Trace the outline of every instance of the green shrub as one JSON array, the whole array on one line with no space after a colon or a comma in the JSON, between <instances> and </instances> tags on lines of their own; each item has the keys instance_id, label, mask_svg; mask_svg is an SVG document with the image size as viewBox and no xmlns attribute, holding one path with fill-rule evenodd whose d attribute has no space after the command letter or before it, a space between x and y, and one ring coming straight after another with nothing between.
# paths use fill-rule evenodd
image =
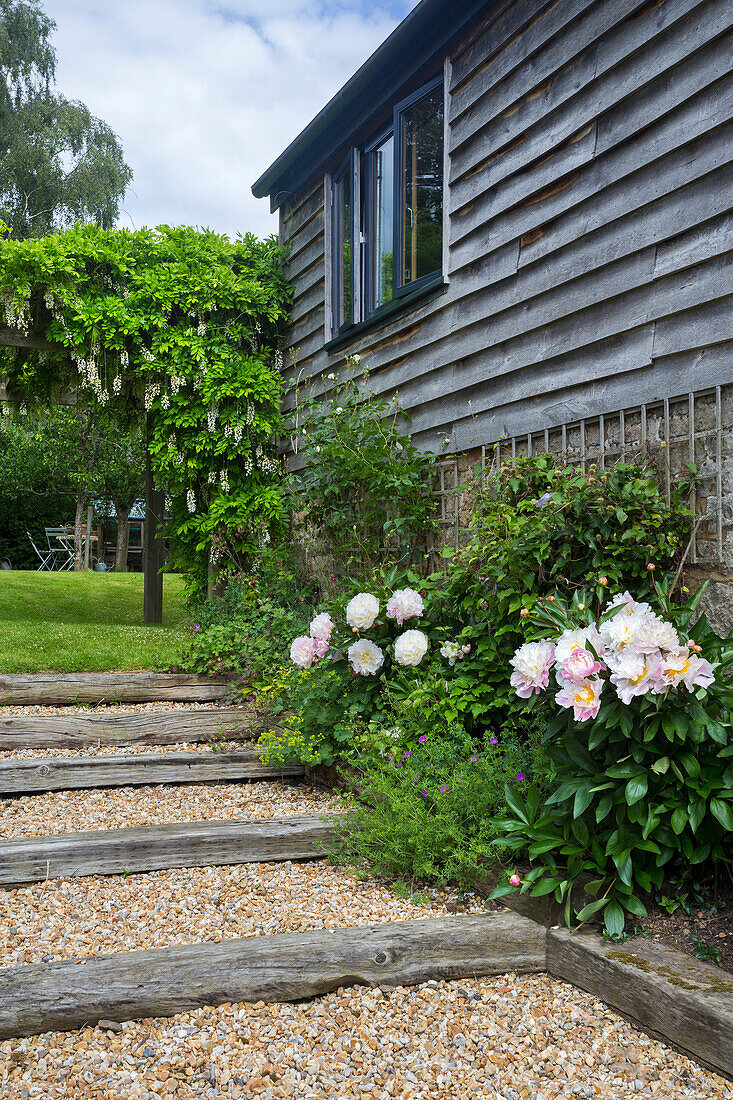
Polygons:
<instances>
[{"instance_id":1,"label":"green shrub","mask_svg":"<svg viewBox=\"0 0 733 1100\"><path fill-rule=\"evenodd\" d=\"M567 592L606 576L611 590L629 588L642 600L651 591L647 562L654 560L660 571L671 568L680 556L689 514L677 494L668 508L651 470L622 464L600 472L591 467L588 474L562 465L550 454L523 459L503 468L498 476L476 484L476 501L469 544L453 555L444 573L433 578L428 588L432 605L441 607L444 625L451 626L455 636L473 646L470 656L458 664L451 679L450 702L472 731L512 726L522 708L509 683L508 662L523 638L520 609L532 609L537 599L558 590Z\"/></svg>"},{"instance_id":2,"label":"green shrub","mask_svg":"<svg viewBox=\"0 0 733 1100\"><path fill-rule=\"evenodd\" d=\"M408 435L409 419L395 399L389 401L371 392L368 373L365 368L360 379L350 373L340 380L331 374L328 393L310 393L297 409L300 452L308 462L304 472L292 478L293 508L300 520L327 550L340 554L340 567L346 574L355 566L362 570L380 566L388 548L404 563L421 561L430 532L437 529L437 499L427 491L434 474L436 454L419 452ZM358 363L357 357L346 361L353 372Z\"/></svg>"},{"instance_id":3,"label":"green shrub","mask_svg":"<svg viewBox=\"0 0 733 1100\"><path fill-rule=\"evenodd\" d=\"M646 911L642 896L662 887L666 875L731 860L733 849L733 683L733 636L721 641L702 616L693 621L703 590L684 606L672 604L669 580L659 585L653 602L679 633L657 651L647 648L649 635L630 636L617 651L602 648L600 635L589 635L585 646L609 665L617 679L606 682L607 667L555 697L566 708L579 691L595 696L591 713L563 708L546 729L545 743L553 768L553 791L545 801L535 789L524 797L508 787L505 793L509 814L499 825L505 835L495 843L505 851L527 853L535 865L521 887L535 896L551 893L566 906L566 919L570 922L572 885L581 875L590 877L585 889L595 898L577 914L580 921L600 913L611 936L621 935L627 916L643 917ZM562 631L608 622L631 613L613 606L597 619L591 612L592 593L581 593L567 606L560 598L545 602L536 612L536 621L553 640ZM619 672L618 651L641 667ZM495 894L500 897L511 888L505 884ZM687 672L689 684L678 678Z\"/></svg>"},{"instance_id":4,"label":"green shrub","mask_svg":"<svg viewBox=\"0 0 733 1100\"><path fill-rule=\"evenodd\" d=\"M388 877L444 883L451 881L470 889L487 876L489 865L498 859L491 843L499 834L493 822L505 806L505 784L520 790L533 779L541 782L543 769L532 738L507 734L482 747L470 739L461 728L454 726L407 749L414 741L397 726L383 731L387 746L376 760L371 752L365 759L356 757L353 762L362 769L353 782L357 792L351 799L349 818L338 828L333 858L360 867L365 865Z\"/></svg>"}]
</instances>

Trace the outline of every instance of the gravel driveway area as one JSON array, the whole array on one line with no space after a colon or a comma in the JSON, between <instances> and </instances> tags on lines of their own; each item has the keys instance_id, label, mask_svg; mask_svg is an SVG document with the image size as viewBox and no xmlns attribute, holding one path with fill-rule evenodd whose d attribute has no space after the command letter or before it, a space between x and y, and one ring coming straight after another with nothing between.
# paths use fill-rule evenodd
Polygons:
<instances>
[{"instance_id":1,"label":"gravel driveway area","mask_svg":"<svg viewBox=\"0 0 733 1100\"><path fill-rule=\"evenodd\" d=\"M192 821L267 818L297 814L339 812L340 801L328 793L300 783L287 783L268 780L264 781L70 790L29 795L0 801L0 837L13 838Z\"/></svg>"},{"instance_id":2,"label":"gravel driveway area","mask_svg":"<svg viewBox=\"0 0 733 1100\"><path fill-rule=\"evenodd\" d=\"M172 1097L187 1100L209 1097L314 1100L348 1097L388 1100L399 1097L470 1100L628 1100L732 1100L733 1088L723 1080L639 1032L592 997L547 976L506 976L500 978L441 983L391 990L343 989L305 1004L226 1005L164 1019L147 1019L105 1031L99 1028L0 1042L0 1096L5 1100L41 1100L106 1098L144 1100Z\"/></svg>"}]
</instances>

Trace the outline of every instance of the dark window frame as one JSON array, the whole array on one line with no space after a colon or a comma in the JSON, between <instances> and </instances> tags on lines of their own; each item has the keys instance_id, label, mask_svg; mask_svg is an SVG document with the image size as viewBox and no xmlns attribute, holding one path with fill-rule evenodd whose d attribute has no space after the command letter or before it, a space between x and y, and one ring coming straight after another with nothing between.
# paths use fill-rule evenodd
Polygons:
<instances>
[{"instance_id":1,"label":"dark window frame","mask_svg":"<svg viewBox=\"0 0 733 1100\"><path fill-rule=\"evenodd\" d=\"M414 105L444 85L444 74L441 74L395 105L393 115L393 128L395 137L394 220L393 265L393 296L397 298L434 284L439 273L442 275L441 266L419 278L403 284L398 275L402 264L397 259L401 256L404 237L404 205L401 200L402 181L405 165L404 159L405 113ZM443 141L445 141L445 120L443 116ZM445 179L442 183L444 193Z\"/></svg>"},{"instance_id":2,"label":"dark window frame","mask_svg":"<svg viewBox=\"0 0 733 1100\"><path fill-rule=\"evenodd\" d=\"M357 318L355 283L356 268L355 259L355 228L357 223L355 178L358 170L358 151L351 148L340 164L333 177L331 196L331 256L330 260L332 269L332 327L334 334L342 332L358 323ZM339 324L342 308L341 293L343 246L343 218L337 201L343 182L348 177L351 189L351 236L352 240L351 259L351 286L350 321Z\"/></svg>"},{"instance_id":3,"label":"dark window frame","mask_svg":"<svg viewBox=\"0 0 733 1100\"><path fill-rule=\"evenodd\" d=\"M339 343L366 327L372 328L383 318L392 315L403 306L407 307L419 295L445 283L444 258L435 270L405 284L399 280L401 248L404 230L404 210L401 198L401 182L404 165L403 141L405 121L404 112L445 84L443 70L393 106L391 125L384 125L378 133L361 145L350 149L331 178L331 332L326 347ZM375 222L374 207L374 153L391 135L394 139L393 217L393 267L392 298L378 306L373 303ZM352 205L352 318L349 323L339 325L340 305L339 299L341 234L342 220L338 207L339 186L350 167L351 171ZM445 116L443 107L443 139L445 143ZM443 178L443 198L445 194L445 178Z\"/></svg>"}]
</instances>

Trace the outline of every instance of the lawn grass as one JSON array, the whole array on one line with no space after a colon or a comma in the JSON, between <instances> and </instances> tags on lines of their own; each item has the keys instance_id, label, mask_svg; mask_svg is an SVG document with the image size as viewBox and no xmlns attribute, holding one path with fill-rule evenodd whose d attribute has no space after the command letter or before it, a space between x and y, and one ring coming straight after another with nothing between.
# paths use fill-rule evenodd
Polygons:
<instances>
[{"instance_id":1,"label":"lawn grass","mask_svg":"<svg viewBox=\"0 0 733 1100\"><path fill-rule=\"evenodd\" d=\"M170 574L164 576L163 624L143 626L143 574L0 571L0 673L51 671L73 672L148 669L176 664L187 637L183 576Z\"/></svg>"}]
</instances>

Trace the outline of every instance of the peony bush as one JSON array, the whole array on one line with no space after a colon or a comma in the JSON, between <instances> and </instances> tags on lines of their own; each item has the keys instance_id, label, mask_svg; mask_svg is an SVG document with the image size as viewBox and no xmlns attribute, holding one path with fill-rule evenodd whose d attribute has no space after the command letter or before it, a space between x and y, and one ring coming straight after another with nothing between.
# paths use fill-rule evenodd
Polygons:
<instances>
[{"instance_id":1,"label":"peony bush","mask_svg":"<svg viewBox=\"0 0 733 1100\"><path fill-rule=\"evenodd\" d=\"M572 887L580 878L591 901L576 914L580 921L601 916L610 935L621 936L627 916L643 917L647 911L642 897L661 887L665 875L730 860L733 849L733 688L729 677L733 662L733 638L719 639L697 611L704 587L683 606L674 605L669 581L652 585L658 610L623 591L592 611L589 596L580 591L569 603L551 594L523 618L543 635L520 646L511 660L510 684L531 709L552 690L558 712L546 731L545 744L553 767L554 791L544 799L532 788L523 795L508 786L505 792L510 815L499 824L504 834L495 844L510 852L529 854L530 872L502 884L493 895L499 897L517 887L535 896L554 893L570 924Z\"/></svg>"},{"instance_id":2,"label":"peony bush","mask_svg":"<svg viewBox=\"0 0 733 1100\"><path fill-rule=\"evenodd\" d=\"M360 592L349 601L345 609L345 621L353 635L376 628L380 644L370 638L360 638L348 645L348 634L344 631L334 634L335 625L329 613L322 613L316 616L310 624L309 635L296 638L291 644L291 661L301 669L309 669L319 660L329 656L332 661L343 660L344 651L352 674L366 677L375 676L383 669L390 650L393 661L400 665L413 667L420 664L428 651L429 643L426 634L417 629L407 630L392 640L387 629L387 623L378 622L380 603L377 597L367 592ZM388 600L386 606L386 618L395 620L400 626L409 619L423 617L424 603L420 593L407 588L395 592Z\"/></svg>"}]
</instances>

